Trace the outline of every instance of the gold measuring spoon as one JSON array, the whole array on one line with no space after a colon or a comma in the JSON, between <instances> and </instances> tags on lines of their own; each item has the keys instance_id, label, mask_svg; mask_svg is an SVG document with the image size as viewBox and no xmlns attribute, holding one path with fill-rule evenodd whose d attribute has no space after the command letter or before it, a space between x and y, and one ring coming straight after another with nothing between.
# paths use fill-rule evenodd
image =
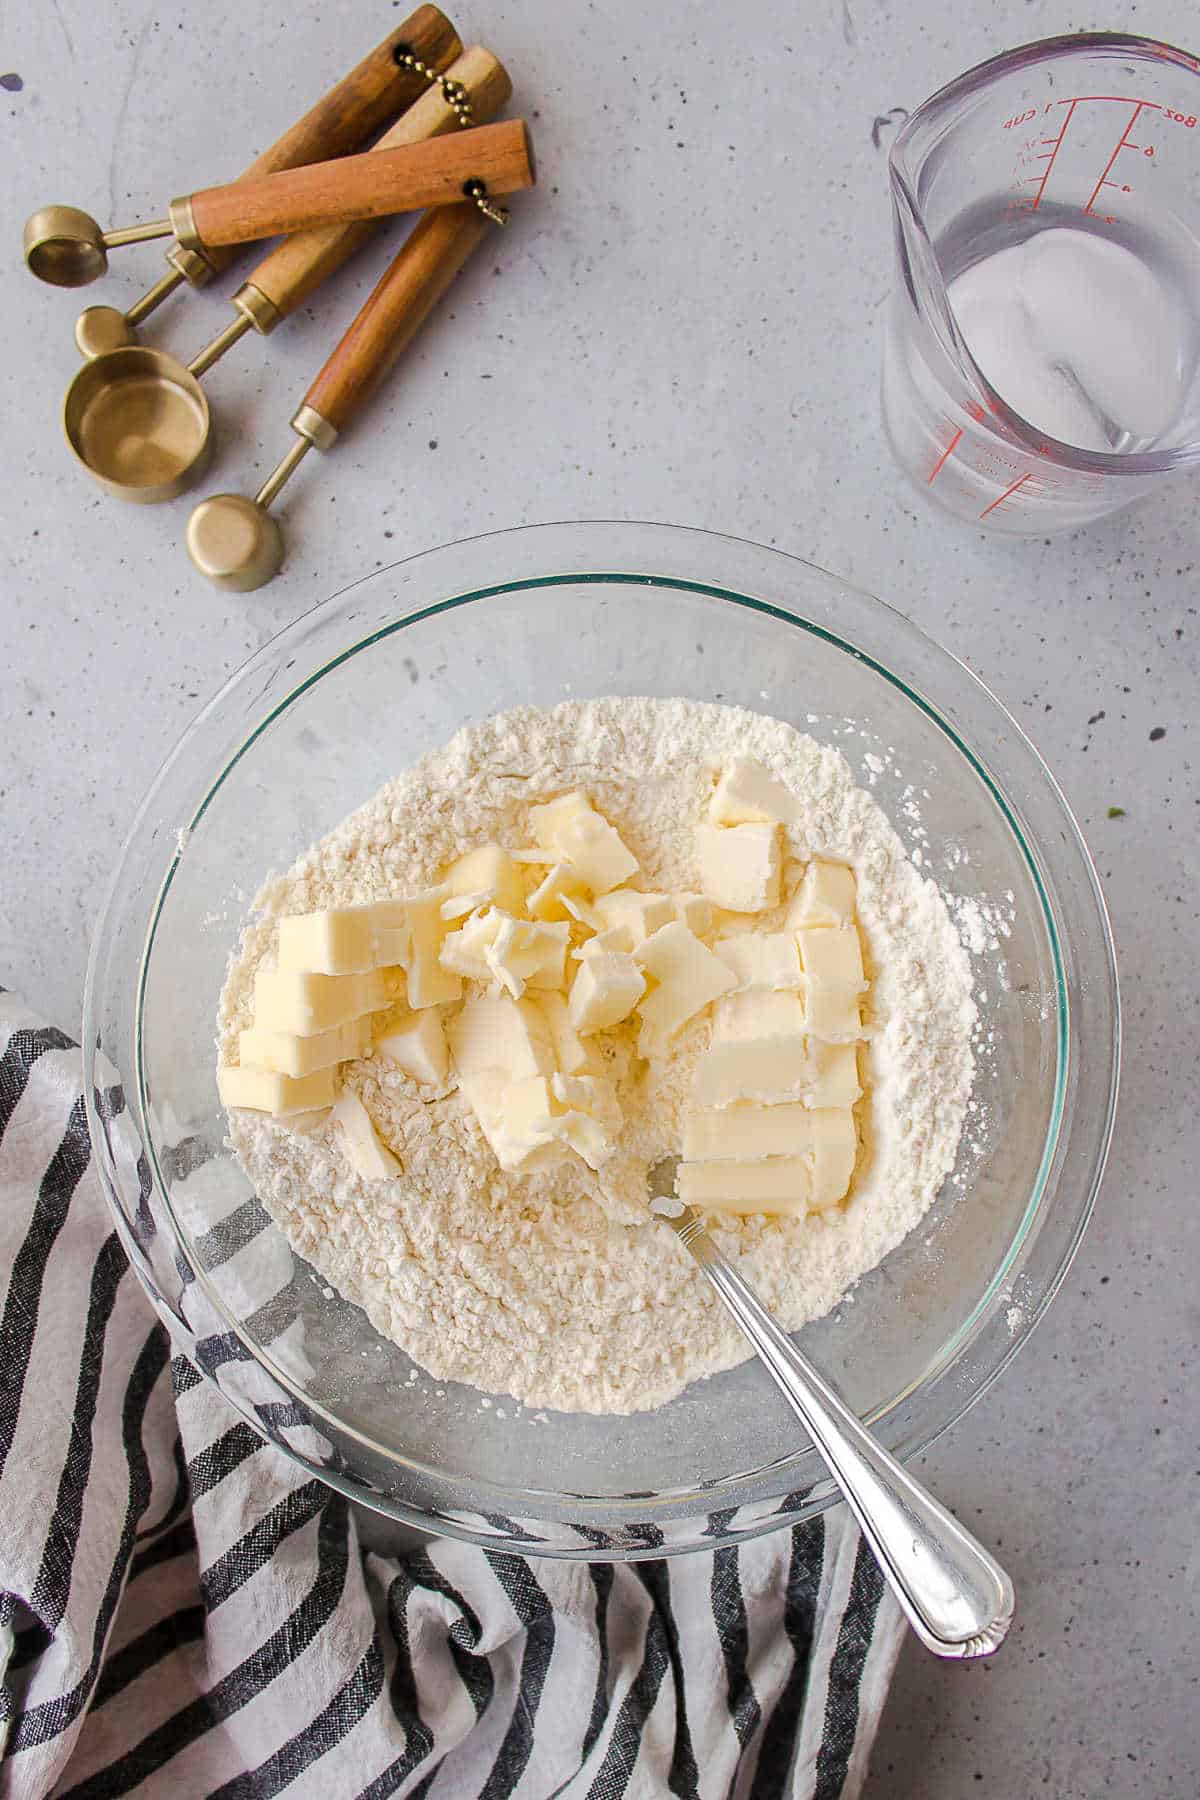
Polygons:
<instances>
[{"instance_id":1,"label":"gold measuring spoon","mask_svg":"<svg viewBox=\"0 0 1200 1800\"><path fill-rule=\"evenodd\" d=\"M451 21L434 5L420 5L244 171L244 179L291 168L354 151L423 94L428 80L444 71L463 50ZM132 330L185 281L199 288L231 264L237 253L235 248L212 248L205 254L176 245L168 254L169 271L124 313L110 307L89 309L75 328L80 348L87 356L132 340ZM59 237L63 212L75 217L71 232L78 233L80 219L87 219L87 237L97 228L94 220L72 208L47 207L34 214L26 227L26 237L53 245ZM45 253L55 261L52 248Z\"/></svg>"},{"instance_id":2,"label":"gold measuring spoon","mask_svg":"<svg viewBox=\"0 0 1200 1800\"><path fill-rule=\"evenodd\" d=\"M25 259L35 275L56 285L81 286L97 278L107 265L107 246L172 236L185 248L201 250L294 232L309 226L367 218L455 202L472 182L487 194L505 194L534 184L528 134L519 120L462 131L453 141L437 140L328 160L205 189L171 200L166 217L104 234L87 213L61 207L52 232L44 232L36 213L26 226Z\"/></svg>"},{"instance_id":3,"label":"gold measuring spoon","mask_svg":"<svg viewBox=\"0 0 1200 1800\"><path fill-rule=\"evenodd\" d=\"M318 226L281 239L231 298L236 317L197 359L206 370L251 328L267 336L313 294L375 232L375 220ZM370 154L448 134L458 129L491 121L511 94L511 82L504 66L483 46L471 46L445 72L374 145ZM75 335L88 359L135 342L126 316L109 307L93 307L81 314Z\"/></svg>"},{"instance_id":4,"label":"gold measuring spoon","mask_svg":"<svg viewBox=\"0 0 1200 1800\"><path fill-rule=\"evenodd\" d=\"M269 582L283 564L283 534L269 508L310 448L329 450L348 421L390 369L486 233L485 217L471 204L434 209L421 220L368 299L314 381L290 423L298 438L252 499L227 492L210 497L195 507L186 529L186 545L194 566L215 585L238 591L251 591Z\"/></svg>"},{"instance_id":5,"label":"gold measuring spoon","mask_svg":"<svg viewBox=\"0 0 1200 1800\"><path fill-rule=\"evenodd\" d=\"M211 415L199 379L254 322L271 320L259 329L268 329L303 301L319 281L339 265L361 239L342 244L342 233L359 229L354 225L315 235L300 256L275 262L284 245L270 255L249 286L258 298L247 299L235 319L186 365L164 352L136 345L109 351L86 363L72 380L64 402L64 429L71 450L96 481L115 497L137 503L154 503L175 498L203 474L211 453ZM479 51L467 72L486 105L499 104L508 88L508 76L489 52ZM525 129L518 120L515 135L508 125L458 133L448 149L497 130L507 133L532 175ZM333 167L344 169L352 163L385 162L433 145L424 143L343 160ZM431 93L411 111L436 126L445 98Z\"/></svg>"}]
</instances>

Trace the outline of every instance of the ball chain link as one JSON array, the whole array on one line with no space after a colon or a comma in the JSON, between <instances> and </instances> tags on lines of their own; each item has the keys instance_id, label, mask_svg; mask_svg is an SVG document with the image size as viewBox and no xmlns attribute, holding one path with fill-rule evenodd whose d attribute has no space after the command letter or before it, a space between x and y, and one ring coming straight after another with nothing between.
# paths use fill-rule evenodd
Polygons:
<instances>
[{"instance_id":1,"label":"ball chain link","mask_svg":"<svg viewBox=\"0 0 1200 1800\"><path fill-rule=\"evenodd\" d=\"M403 43L394 47L393 56L397 66L406 68L424 79L431 85L440 85L443 98L454 113L459 127L468 130L474 123L470 96L462 84L433 70ZM484 182L476 178L464 183L463 193L475 203L481 213L498 227L505 227L511 218L508 210L489 198Z\"/></svg>"}]
</instances>

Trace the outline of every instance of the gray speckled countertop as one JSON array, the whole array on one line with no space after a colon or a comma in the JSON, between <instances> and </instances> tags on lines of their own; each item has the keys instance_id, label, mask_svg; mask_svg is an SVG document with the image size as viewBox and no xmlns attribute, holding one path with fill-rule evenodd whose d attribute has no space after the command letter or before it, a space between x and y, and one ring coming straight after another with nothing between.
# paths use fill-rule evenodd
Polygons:
<instances>
[{"instance_id":1,"label":"gray speckled countertop","mask_svg":"<svg viewBox=\"0 0 1200 1800\"><path fill-rule=\"evenodd\" d=\"M749 0L731 14L678 1L453 6L464 37L485 37L516 71L519 104L535 121L543 180L511 233L465 274L448 309L365 420L290 493L286 575L245 598L211 591L192 576L178 542L188 505L124 509L90 488L69 463L57 426L59 395L74 368L74 296L38 287L18 264L19 223L33 205L66 198L118 223L156 214L167 195L235 171L308 99L387 28L390 11L356 2L338 18L312 0L277 7L15 0L0 39L0 123L5 149L3 323L0 675L6 765L0 780L0 980L75 1030L90 926L118 845L153 768L221 679L277 628L357 576L412 550L501 525L574 516L650 517L717 528L803 554L893 601L976 669L1017 713L1066 789L1100 865L1120 949L1129 1038L1121 1120L1097 1216L1060 1299L1004 1381L923 1462L924 1475L1009 1562L1022 1600L1014 1636L994 1664L950 1670L906 1649L866 1792L931 1800L1195 1796L1200 1765L1197 1335L1197 788L1195 774L1200 519L1194 486L1066 539L1010 543L956 527L924 508L892 465L881 435L876 392L881 310L893 276L882 117L1002 47L1099 23L1188 42L1198 36L1193 0L1118 5L1103 21L1056 0L932 0L925 8L846 0L785 9ZM218 485L251 489L289 441L287 418L388 255L382 242L275 338L245 340L208 381L221 436ZM191 354L226 318L228 285L169 303L148 338ZM152 247L121 252L100 295L128 302L160 267Z\"/></svg>"}]
</instances>

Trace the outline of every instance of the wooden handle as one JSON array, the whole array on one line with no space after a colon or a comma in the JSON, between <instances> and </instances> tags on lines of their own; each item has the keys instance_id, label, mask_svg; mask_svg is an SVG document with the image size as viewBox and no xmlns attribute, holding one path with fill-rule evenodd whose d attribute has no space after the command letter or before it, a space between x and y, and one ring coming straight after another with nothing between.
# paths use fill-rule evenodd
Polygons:
<instances>
[{"instance_id":1,"label":"wooden handle","mask_svg":"<svg viewBox=\"0 0 1200 1800\"><path fill-rule=\"evenodd\" d=\"M491 226L472 203L433 209L416 226L312 384L303 404L317 413L334 432L340 431L390 369Z\"/></svg>"},{"instance_id":2,"label":"wooden handle","mask_svg":"<svg viewBox=\"0 0 1200 1800\"><path fill-rule=\"evenodd\" d=\"M462 51L462 44L450 20L436 6L422 4L242 172L244 178L273 173L346 154L365 144L388 120L395 118L428 90L424 77L396 62L396 49L410 49L416 58L442 74ZM236 248L215 247L207 259L219 273L236 259Z\"/></svg>"},{"instance_id":3,"label":"wooden handle","mask_svg":"<svg viewBox=\"0 0 1200 1800\"><path fill-rule=\"evenodd\" d=\"M489 194L500 195L533 186L535 179L531 147L525 122L514 120L457 132L454 136L318 163L198 192L170 205L171 221L180 242L191 247L226 244L293 232L312 225L376 217L459 201L469 180L482 180Z\"/></svg>"},{"instance_id":4,"label":"wooden handle","mask_svg":"<svg viewBox=\"0 0 1200 1800\"><path fill-rule=\"evenodd\" d=\"M274 310L277 319L285 317L302 305L321 283L341 267L375 229L374 221L365 220L347 224L337 223L311 228L282 239L250 274L248 284L256 288ZM446 78L459 84L468 96L474 121L482 125L493 118L511 94L511 82L502 64L485 48L473 45L446 70ZM382 136L370 154L460 131L457 114L446 102L440 85L431 88Z\"/></svg>"}]
</instances>

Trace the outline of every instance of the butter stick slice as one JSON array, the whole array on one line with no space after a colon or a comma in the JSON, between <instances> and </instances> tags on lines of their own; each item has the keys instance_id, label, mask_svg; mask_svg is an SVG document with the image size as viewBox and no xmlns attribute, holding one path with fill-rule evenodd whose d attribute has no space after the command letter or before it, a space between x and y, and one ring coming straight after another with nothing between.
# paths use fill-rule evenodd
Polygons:
<instances>
[{"instance_id":1,"label":"butter stick slice","mask_svg":"<svg viewBox=\"0 0 1200 1800\"><path fill-rule=\"evenodd\" d=\"M302 1113L328 1106L333 1102L335 1083L333 1067L328 1067L298 1078L274 1071L243 1066L224 1066L217 1069L218 1092L223 1106L264 1112L280 1117Z\"/></svg>"},{"instance_id":2,"label":"butter stick slice","mask_svg":"<svg viewBox=\"0 0 1200 1800\"><path fill-rule=\"evenodd\" d=\"M387 984L381 971L335 975L294 971L260 971L255 976L254 993L255 1026L262 1031L291 1033L301 1036L314 1036L389 1005Z\"/></svg>"},{"instance_id":3,"label":"butter stick slice","mask_svg":"<svg viewBox=\"0 0 1200 1800\"><path fill-rule=\"evenodd\" d=\"M724 1107L747 1101L771 1104L800 1100L812 1108L852 1106L860 1096L854 1044L826 1044L805 1036L780 1037L714 1042L697 1063L690 1098L696 1108Z\"/></svg>"},{"instance_id":4,"label":"butter stick slice","mask_svg":"<svg viewBox=\"0 0 1200 1800\"><path fill-rule=\"evenodd\" d=\"M239 1061L241 1065L274 1071L298 1078L365 1054L370 1033L364 1017L308 1037L253 1027L242 1030L239 1035Z\"/></svg>"},{"instance_id":5,"label":"butter stick slice","mask_svg":"<svg viewBox=\"0 0 1200 1800\"><path fill-rule=\"evenodd\" d=\"M742 1215L757 1213L792 1216L808 1212L813 1179L807 1158L782 1156L751 1163L718 1162L680 1163L677 1173L677 1194L681 1200L702 1210Z\"/></svg>"}]
</instances>

